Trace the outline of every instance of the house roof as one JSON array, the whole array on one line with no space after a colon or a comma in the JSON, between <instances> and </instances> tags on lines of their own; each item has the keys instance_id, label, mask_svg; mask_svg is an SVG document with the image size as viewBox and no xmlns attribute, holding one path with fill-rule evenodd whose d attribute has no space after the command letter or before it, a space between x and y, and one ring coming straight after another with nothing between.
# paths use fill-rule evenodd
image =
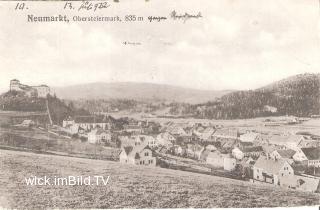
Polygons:
<instances>
[{"instance_id":1,"label":"house roof","mask_svg":"<svg viewBox=\"0 0 320 210\"><path fill-rule=\"evenodd\" d=\"M206 149L212 151L213 150L217 150L217 148L213 145L208 145L207 144Z\"/></svg>"},{"instance_id":2,"label":"house roof","mask_svg":"<svg viewBox=\"0 0 320 210\"><path fill-rule=\"evenodd\" d=\"M245 147L241 150L246 153L247 152L263 152L263 150L262 146L255 146L251 147Z\"/></svg>"},{"instance_id":3,"label":"house roof","mask_svg":"<svg viewBox=\"0 0 320 210\"><path fill-rule=\"evenodd\" d=\"M232 129L218 129L218 131L217 129L213 135L219 137L219 136L223 137L221 136L226 137L237 138L238 136L238 130Z\"/></svg>"},{"instance_id":4,"label":"house roof","mask_svg":"<svg viewBox=\"0 0 320 210\"><path fill-rule=\"evenodd\" d=\"M293 150L289 149L287 150L277 150L277 151L280 155L282 158L289 158L289 159L293 157L293 156L296 152Z\"/></svg>"},{"instance_id":5,"label":"house roof","mask_svg":"<svg viewBox=\"0 0 320 210\"><path fill-rule=\"evenodd\" d=\"M309 160L319 160L320 158L320 148L301 148L301 149L305 155L308 159Z\"/></svg>"},{"instance_id":6,"label":"house roof","mask_svg":"<svg viewBox=\"0 0 320 210\"><path fill-rule=\"evenodd\" d=\"M109 132L102 129L95 129L91 131L90 134L95 135L100 135L104 133L108 133Z\"/></svg>"},{"instance_id":7,"label":"house roof","mask_svg":"<svg viewBox=\"0 0 320 210\"><path fill-rule=\"evenodd\" d=\"M254 142L257 138L259 135L259 133L249 132L251 133L246 133L240 136L240 141L245 142Z\"/></svg>"},{"instance_id":8,"label":"house roof","mask_svg":"<svg viewBox=\"0 0 320 210\"><path fill-rule=\"evenodd\" d=\"M316 191L318 189L320 180L318 178L314 178L301 176L297 176L297 181L299 181L300 185L306 189L313 191Z\"/></svg>"},{"instance_id":9,"label":"house roof","mask_svg":"<svg viewBox=\"0 0 320 210\"><path fill-rule=\"evenodd\" d=\"M127 156L133 149L133 146L127 146L122 148L124 149L124 150Z\"/></svg>"},{"instance_id":10,"label":"house roof","mask_svg":"<svg viewBox=\"0 0 320 210\"><path fill-rule=\"evenodd\" d=\"M103 116L76 116L75 118L74 116L75 123L107 123L109 119L110 118L107 118Z\"/></svg>"},{"instance_id":11,"label":"house roof","mask_svg":"<svg viewBox=\"0 0 320 210\"><path fill-rule=\"evenodd\" d=\"M286 161L282 159L276 160L267 159L266 157L262 156L260 156L254 165L254 167L262 169L266 172L269 173L274 174L278 174L278 173L282 167L285 163Z\"/></svg>"},{"instance_id":12,"label":"house roof","mask_svg":"<svg viewBox=\"0 0 320 210\"><path fill-rule=\"evenodd\" d=\"M128 153L128 156L133 157L136 159L140 158L139 154L142 150L146 149L150 149L150 147L149 146L145 144L141 144L141 145L134 146L132 150Z\"/></svg>"},{"instance_id":13,"label":"house roof","mask_svg":"<svg viewBox=\"0 0 320 210\"><path fill-rule=\"evenodd\" d=\"M222 148L229 148L233 147L236 143L236 140L234 139L227 139L226 141L222 141L221 144Z\"/></svg>"},{"instance_id":14,"label":"house roof","mask_svg":"<svg viewBox=\"0 0 320 210\"><path fill-rule=\"evenodd\" d=\"M218 159L229 157L231 156L228 154L223 154L219 152L209 152L207 156L207 159L217 159L220 158Z\"/></svg>"},{"instance_id":15,"label":"house roof","mask_svg":"<svg viewBox=\"0 0 320 210\"><path fill-rule=\"evenodd\" d=\"M200 158L200 160L206 160L208 156L211 151L207 150L205 150L201 153Z\"/></svg>"},{"instance_id":16,"label":"house roof","mask_svg":"<svg viewBox=\"0 0 320 210\"><path fill-rule=\"evenodd\" d=\"M269 142L270 144L281 145L287 145L289 143L295 143L297 146L301 140L304 137L300 135L296 135L282 136L274 135L269 138Z\"/></svg>"}]
</instances>

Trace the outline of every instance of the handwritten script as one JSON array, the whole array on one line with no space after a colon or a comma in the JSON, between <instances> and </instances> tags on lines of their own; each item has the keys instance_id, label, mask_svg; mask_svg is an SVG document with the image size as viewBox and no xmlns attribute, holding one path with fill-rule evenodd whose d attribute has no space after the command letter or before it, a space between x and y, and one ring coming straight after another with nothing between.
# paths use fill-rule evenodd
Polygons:
<instances>
[{"instance_id":1,"label":"handwritten script","mask_svg":"<svg viewBox=\"0 0 320 210\"><path fill-rule=\"evenodd\" d=\"M175 10L173 11L172 11L170 15L172 19L177 20L181 20L185 23L187 20L192 19L197 19L202 18L202 16L201 12L198 12L195 16L194 14L190 14L186 12L183 14L178 14Z\"/></svg>"}]
</instances>

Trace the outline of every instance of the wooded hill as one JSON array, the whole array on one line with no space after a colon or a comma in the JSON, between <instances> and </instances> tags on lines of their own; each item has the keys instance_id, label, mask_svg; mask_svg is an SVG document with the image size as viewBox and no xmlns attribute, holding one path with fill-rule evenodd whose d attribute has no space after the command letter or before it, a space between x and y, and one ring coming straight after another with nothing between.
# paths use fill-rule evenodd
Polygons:
<instances>
[{"instance_id":1,"label":"wooded hill","mask_svg":"<svg viewBox=\"0 0 320 210\"><path fill-rule=\"evenodd\" d=\"M63 119L69 116L80 115L89 115L89 112L83 109L75 108L71 102L67 105L61 100L55 96L49 96L46 98L42 98L30 97L26 96L23 92L12 91L8 91L0 96L0 110L6 111L29 112L46 112L47 110L46 100L48 100L48 105L50 112L51 117L54 124L61 124Z\"/></svg>"},{"instance_id":2,"label":"wooded hill","mask_svg":"<svg viewBox=\"0 0 320 210\"><path fill-rule=\"evenodd\" d=\"M175 114L179 112L183 114L192 115L196 117L204 118L223 119L250 118L266 116L292 115L304 117L320 113L320 74L300 74L274 83L262 88L254 90L233 92L225 95L215 101L197 105L179 104L171 108L171 113ZM265 107L276 108L276 111L271 111Z\"/></svg>"}]
</instances>

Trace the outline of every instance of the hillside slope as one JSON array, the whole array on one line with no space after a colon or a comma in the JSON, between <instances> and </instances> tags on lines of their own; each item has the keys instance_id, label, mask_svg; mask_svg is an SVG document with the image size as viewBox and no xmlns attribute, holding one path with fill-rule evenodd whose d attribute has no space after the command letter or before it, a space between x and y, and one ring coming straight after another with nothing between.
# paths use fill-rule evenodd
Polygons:
<instances>
[{"instance_id":1,"label":"hillside slope","mask_svg":"<svg viewBox=\"0 0 320 210\"><path fill-rule=\"evenodd\" d=\"M114 162L53 156L1 150L0 155L1 164L0 179L2 186L0 190L0 206L23 209L61 208L191 208L236 207L277 207L315 205L320 205L319 194L307 193L285 190L279 188L258 186L246 182L211 176L158 168L153 168L121 164ZM26 186L24 179L31 176L45 177L51 177L81 176L92 176L97 175L106 177L111 176L108 185L90 186L79 185L73 186Z\"/></svg>"},{"instance_id":2,"label":"hillside slope","mask_svg":"<svg viewBox=\"0 0 320 210\"><path fill-rule=\"evenodd\" d=\"M173 86L147 83L120 82L116 83L96 83L86 84L64 87L59 87L53 88L58 97L65 99L80 99L78 98L87 99L123 99L146 100L157 100L181 102L190 103L201 103L209 101L221 96L232 91L212 91L191 89Z\"/></svg>"},{"instance_id":3,"label":"hillside slope","mask_svg":"<svg viewBox=\"0 0 320 210\"><path fill-rule=\"evenodd\" d=\"M274 83L264 87L255 90L243 91L238 91L227 94L223 96L216 101L198 105L189 109L193 115L208 118L225 119L246 118L250 118L267 116L292 115L304 117L308 117L315 114L320 114L320 74L300 74ZM269 110L270 107L275 108L274 112ZM198 107L202 108L200 111Z\"/></svg>"},{"instance_id":4,"label":"hillside slope","mask_svg":"<svg viewBox=\"0 0 320 210\"><path fill-rule=\"evenodd\" d=\"M61 124L63 119L69 116L72 116L78 114L87 115L90 113L85 110L76 108L71 104L66 105L63 101L56 97L49 96L45 99L46 98L31 98L27 96L22 92L8 91L0 96L0 111L6 111L29 112L47 112L46 100L48 101L48 105L50 112L50 114L54 124Z\"/></svg>"}]
</instances>

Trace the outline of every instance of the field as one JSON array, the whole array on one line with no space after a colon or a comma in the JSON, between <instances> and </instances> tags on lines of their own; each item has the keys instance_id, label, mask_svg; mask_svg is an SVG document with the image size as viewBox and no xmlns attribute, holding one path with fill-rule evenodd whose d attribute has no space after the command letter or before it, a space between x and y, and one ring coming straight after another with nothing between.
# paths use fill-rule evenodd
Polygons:
<instances>
[{"instance_id":1,"label":"field","mask_svg":"<svg viewBox=\"0 0 320 210\"><path fill-rule=\"evenodd\" d=\"M199 208L218 207L259 207L320 205L320 194L306 193L264 186L259 186L246 182L211 176L159 168L151 168L139 166L124 165L116 162L46 155L12 151L0 150L0 206L14 208L40 209L45 208L141 208L168 208L195 207ZM110 175L109 185L77 186L27 186L24 179L33 176L63 177L81 175L86 176L100 175L105 177Z\"/></svg>"}]
</instances>

